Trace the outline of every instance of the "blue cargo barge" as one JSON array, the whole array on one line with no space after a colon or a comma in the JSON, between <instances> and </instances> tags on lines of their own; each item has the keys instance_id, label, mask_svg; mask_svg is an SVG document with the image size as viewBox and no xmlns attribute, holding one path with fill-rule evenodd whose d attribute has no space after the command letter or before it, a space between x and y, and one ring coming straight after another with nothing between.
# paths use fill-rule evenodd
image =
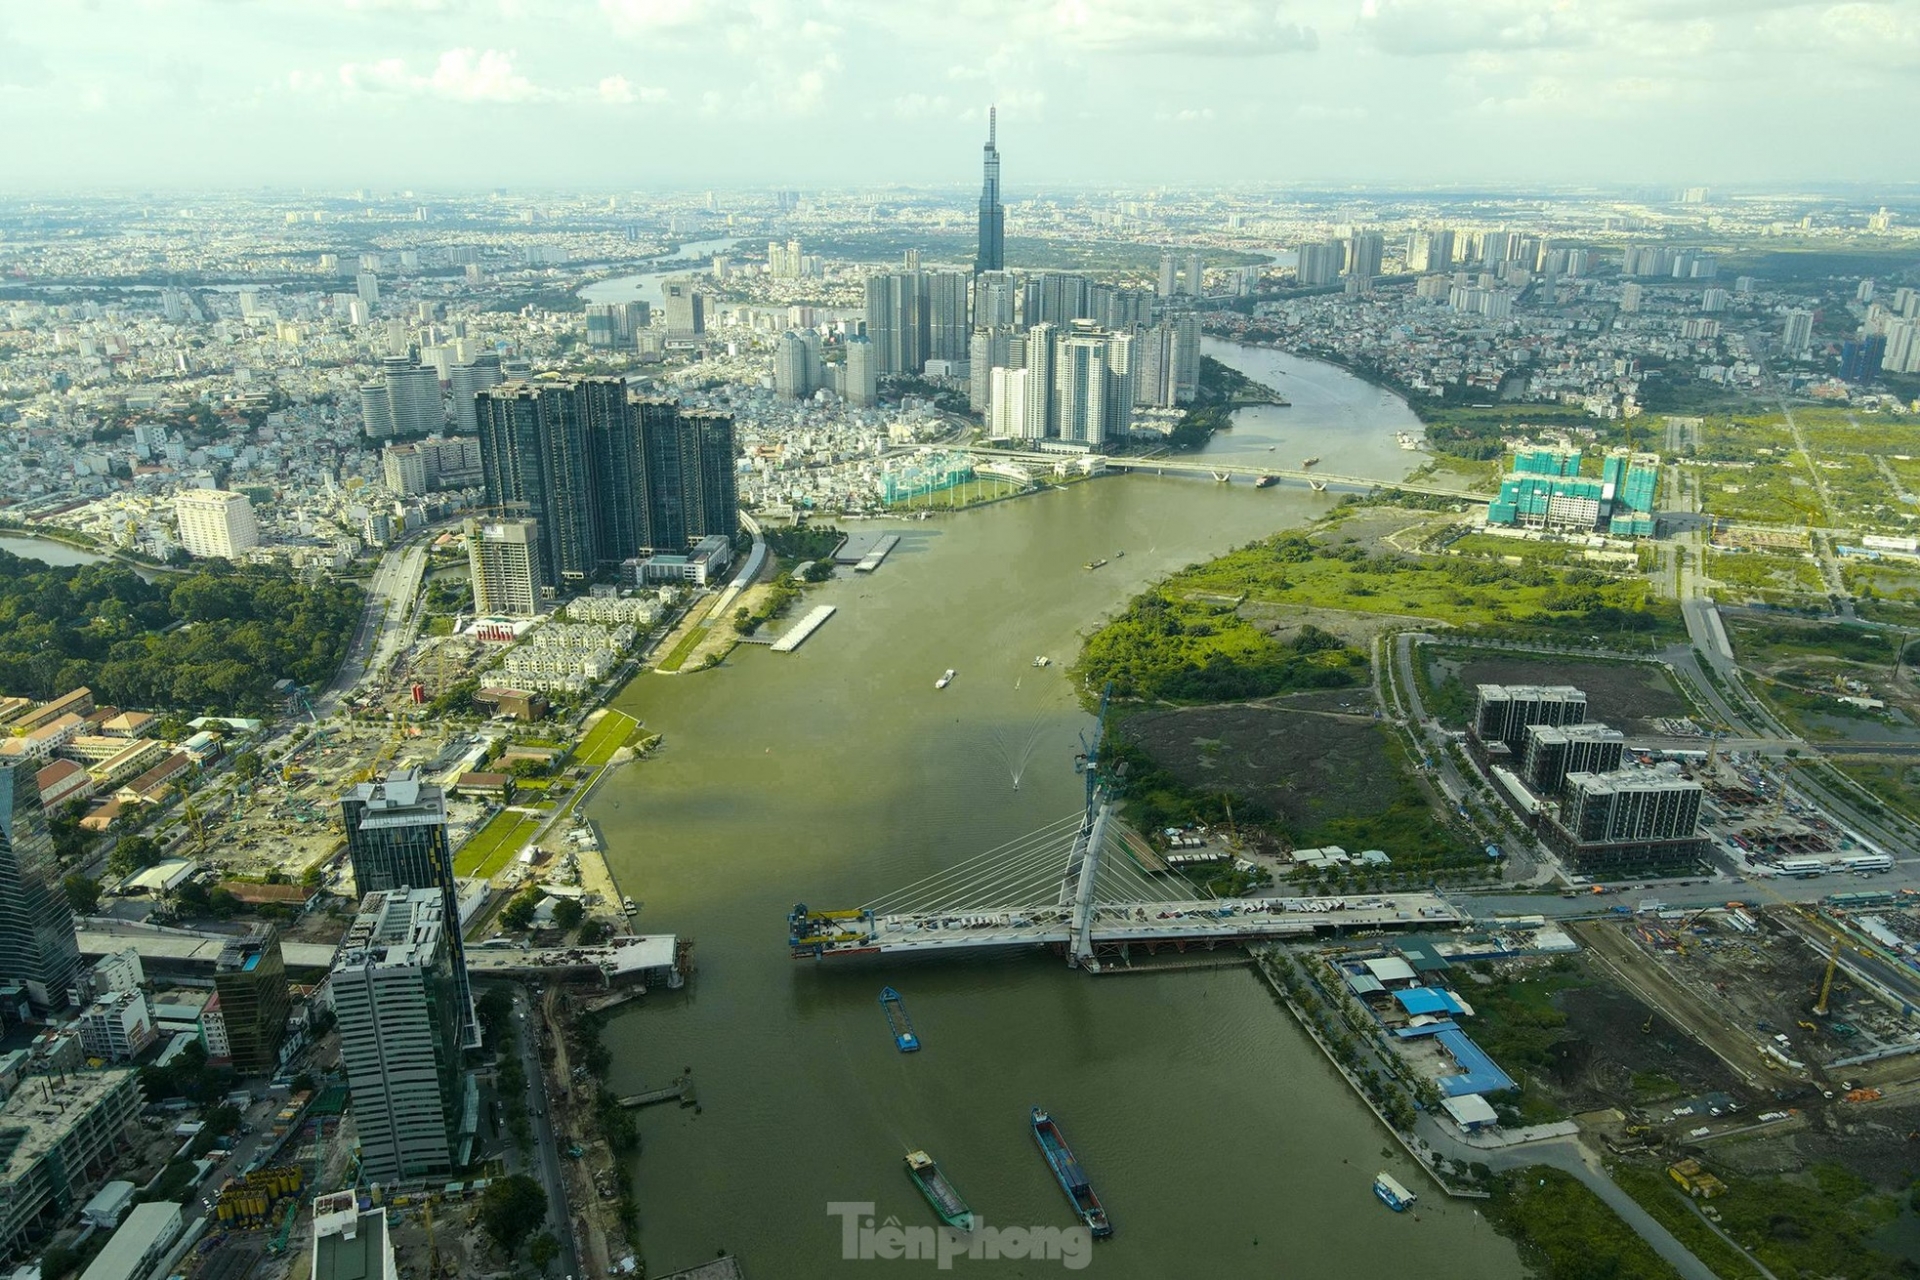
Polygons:
<instances>
[{"instance_id":1,"label":"blue cargo barge","mask_svg":"<svg viewBox=\"0 0 1920 1280\"><path fill-rule=\"evenodd\" d=\"M1079 1217L1090 1229L1095 1238L1111 1237L1113 1229L1102 1204L1094 1192L1080 1163L1055 1122L1044 1109L1036 1106L1031 1111L1032 1130L1043 1154Z\"/></svg>"},{"instance_id":2,"label":"blue cargo barge","mask_svg":"<svg viewBox=\"0 0 1920 1280\"><path fill-rule=\"evenodd\" d=\"M880 1002L888 1020L897 1048L902 1053L916 1052L922 1047L905 1008L902 998L896 990L889 986L882 989Z\"/></svg>"}]
</instances>

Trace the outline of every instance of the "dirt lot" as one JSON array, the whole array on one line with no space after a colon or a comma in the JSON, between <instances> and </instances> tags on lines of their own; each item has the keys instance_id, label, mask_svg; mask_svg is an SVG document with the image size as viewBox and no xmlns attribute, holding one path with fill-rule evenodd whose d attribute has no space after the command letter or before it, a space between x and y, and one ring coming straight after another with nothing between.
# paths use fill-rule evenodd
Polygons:
<instances>
[{"instance_id":1,"label":"dirt lot","mask_svg":"<svg viewBox=\"0 0 1920 1280\"><path fill-rule=\"evenodd\" d=\"M1421 651L1427 655L1429 677L1436 694L1436 712L1449 727L1462 728L1471 709L1473 686L1483 683L1530 684L1572 684L1588 694L1588 717L1631 733L1661 732L1654 719L1689 716L1691 709L1684 697L1673 687L1663 669L1654 664L1587 662L1520 655L1493 655L1429 645ZM1449 695L1446 685L1458 691Z\"/></svg>"},{"instance_id":2,"label":"dirt lot","mask_svg":"<svg viewBox=\"0 0 1920 1280\"><path fill-rule=\"evenodd\" d=\"M1735 1092L1739 1081L1713 1053L1631 995L1613 985L1597 984L1562 991L1555 1002L1569 1018L1552 1073L1554 1083L1575 1111L1601 1106L1644 1106L1670 1098L1694 1095L1713 1090Z\"/></svg>"},{"instance_id":3,"label":"dirt lot","mask_svg":"<svg viewBox=\"0 0 1920 1280\"><path fill-rule=\"evenodd\" d=\"M1146 713L1128 718L1121 728L1126 737L1187 786L1206 791L1228 791L1252 801L1301 830L1331 819L1362 816L1376 811L1382 797L1396 794L1408 784L1388 750L1383 728L1372 719L1372 696L1368 690L1350 690L1254 704L1191 708Z\"/></svg>"}]
</instances>

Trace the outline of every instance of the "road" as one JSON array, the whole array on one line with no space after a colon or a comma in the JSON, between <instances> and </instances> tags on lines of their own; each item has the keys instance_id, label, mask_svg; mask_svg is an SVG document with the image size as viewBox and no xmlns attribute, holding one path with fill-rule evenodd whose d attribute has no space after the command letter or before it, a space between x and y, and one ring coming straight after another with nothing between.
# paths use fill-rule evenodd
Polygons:
<instances>
[{"instance_id":1,"label":"road","mask_svg":"<svg viewBox=\"0 0 1920 1280\"><path fill-rule=\"evenodd\" d=\"M551 1110L539 1048L543 1022L535 1015L525 986L513 985L513 1005L523 1066L528 1083L526 1100L533 1133L535 1174L542 1181L548 1197L548 1224L560 1244L560 1257L566 1277L583 1277L566 1196L566 1184L560 1164L561 1156L551 1125Z\"/></svg>"},{"instance_id":2,"label":"road","mask_svg":"<svg viewBox=\"0 0 1920 1280\"><path fill-rule=\"evenodd\" d=\"M427 548L424 542L392 548L383 554L370 582L363 613L346 655L333 680L313 702L316 715L323 718L330 714L341 700L370 671L382 671L392 662L408 629L426 565Z\"/></svg>"}]
</instances>

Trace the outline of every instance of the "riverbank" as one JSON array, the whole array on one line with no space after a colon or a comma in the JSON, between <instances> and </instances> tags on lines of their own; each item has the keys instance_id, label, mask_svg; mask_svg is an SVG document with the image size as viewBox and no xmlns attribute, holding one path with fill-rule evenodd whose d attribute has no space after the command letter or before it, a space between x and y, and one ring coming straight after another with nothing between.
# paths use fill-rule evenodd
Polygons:
<instances>
[{"instance_id":1,"label":"riverbank","mask_svg":"<svg viewBox=\"0 0 1920 1280\"><path fill-rule=\"evenodd\" d=\"M831 910L866 902L1025 839L1085 801L1072 759L1090 724L1067 666L1089 627L1164 575L1327 512L1335 499L1302 490L1133 474L928 520L864 522L862 531L903 535L881 571L809 587L808 601L840 610L820 635L791 655L743 645L727 659L725 680L633 680L614 704L669 737L673 748L601 785L589 806L625 890L645 902L648 925L700 940L700 990L622 1006L608 1021L609 1085L623 1095L659 1086L692 1066L706 1112L659 1106L637 1113L645 1151L630 1161L651 1273L728 1251L793 1280L846 1274L829 1201L873 1202L876 1217L919 1223L926 1211L898 1166L902 1147L929 1149L990 1224L1070 1223L1025 1121L1036 1102L1058 1113L1123 1234L1124 1249L1103 1251L1098 1270L1110 1280L1263 1274L1275 1261L1272 1233L1220 1224L1263 1224L1288 1205L1284 1261L1303 1274L1389 1274L1417 1241L1431 1280L1519 1280L1514 1250L1465 1207L1438 1195L1420 1224L1385 1213L1369 1190L1382 1142L1375 1123L1260 982L1226 967L1128 974L1126 982L1096 981L1039 952L981 952L936 963L792 961L784 924L796 901ZM1411 463L1391 437L1412 423L1351 379L1304 369L1293 409L1246 409L1224 445L1266 452L1273 430L1314 433L1311 451L1346 473L1397 475ZM906 997L926 1050L900 1056L874 1000L889 981ZM808 1152L802 1186L768 1149ZM932 687L946 667L959 673L946 690Z\"/></svg>"}]
</instances>

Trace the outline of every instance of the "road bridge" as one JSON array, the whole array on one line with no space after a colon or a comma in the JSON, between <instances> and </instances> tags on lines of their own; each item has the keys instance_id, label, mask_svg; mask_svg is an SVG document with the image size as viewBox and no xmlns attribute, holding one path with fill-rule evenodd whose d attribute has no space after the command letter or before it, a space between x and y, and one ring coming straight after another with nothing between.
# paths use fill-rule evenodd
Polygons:
<instances>
[{"instance_id":1,"label":"road bridge","mask_svg":"<svg viewBox=\"0 0 1920 1280\"><path fill-rule=\"evenodd\" d=\"M1392 490L1477 503L1487 503L1492 495L1452 485L1347 475L1315 468L1288 468L1275 465L1260 466L1198 458L1153 456L1107 455L1104 460L1107 470L1207 476L1224 483L1237 477L1256 480L1269 477L1276 480L1302 482L1316 491L1366 492ZM1078 455L985 448L971 445L965 450L979 457L1050 467L1064 458L1070 459Z\"/></svg>"},{"instance_id":2,"label":"road bridge","mask_svg":"<svg viewBox=\"0 0 1920 1280\"><path fill-rule=\"evenodd\" d=\"M1315 898L1273 897L1224 899L1207 895L1160 863L1143 863L1107 795L1096 750L1089 748L1086 761L1087 797L1085 808L882 897L852 908L818 910L797 904L789 915L789 950L794 959L958 953L989 949L1046 947L1060 952L1070 966L1094 973L1133 954L1309 937L1357 929L1422 928L1460 924L1468 917L1436 893L1378 894Z\"/></svg>"}]
</instances>

